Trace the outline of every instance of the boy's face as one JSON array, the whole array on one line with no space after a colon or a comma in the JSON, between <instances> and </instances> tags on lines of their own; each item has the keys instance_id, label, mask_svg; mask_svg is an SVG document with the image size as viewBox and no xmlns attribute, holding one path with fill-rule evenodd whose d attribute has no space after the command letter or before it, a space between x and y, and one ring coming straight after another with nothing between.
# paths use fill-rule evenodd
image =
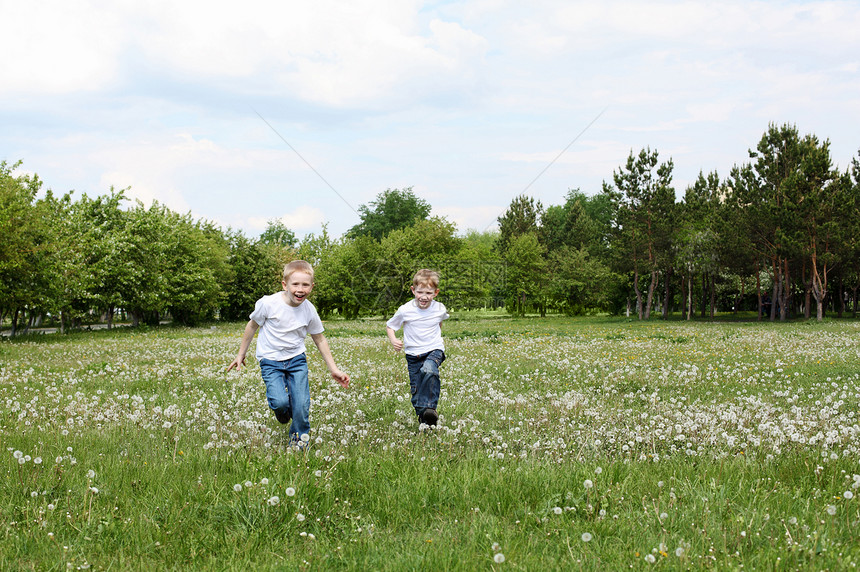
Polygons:
<instances>
[{"instance_id":1,"label":"boy's face","mask_svg":"<svg viewBox=\"0 0 860 572\"><path fill-rule=\"evenodd\" d=\"M282 281L283 286L288 304L295 307L299 306L310 294L314 284L310 274L299 271L295 271L287 279Z\"/></svg>"},{"instance_id":2,"label":"boy's face","mask_svg":"<svg viewBox=\"0 0 860 572\"><path fill-rule=\"evenodd\" d=\"M430 285L423 285L413 286L410 288L415 297L416 304L422 309L427 309L432 301L438 294L439 290L431 287Z\"/></svg>"}]
</instances>

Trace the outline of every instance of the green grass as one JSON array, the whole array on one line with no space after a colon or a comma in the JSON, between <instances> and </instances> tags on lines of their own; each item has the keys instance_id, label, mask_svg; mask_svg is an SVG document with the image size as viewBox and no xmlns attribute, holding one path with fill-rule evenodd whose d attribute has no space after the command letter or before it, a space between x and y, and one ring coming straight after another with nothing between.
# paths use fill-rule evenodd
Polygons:
<instances>
[{"instance_id":1,"label":"green grass","mask_svg":"<svg viewBox=\"0 0 860 572\"><path fill-rule=\"evenodd\" d=\"M354 377L347 391L328 380L319 356L309 341L314 428L308 452L289 450L284 431L268 410L255 364L238 373L223 373L239 345L241 323L194 329L121 330L0 342L0 437L4 446L0 487L0 570L313 570L457 570L782 569L850 569L859 563L860 474L860 324L854 320L795 324L648 322L609 318L494 319L455 319L444 325L448 359L442 366L441 427L421 431L412 413L403 358L389 350L382 320L326 323L337 364Z\"/></svg>"}]
</instances>

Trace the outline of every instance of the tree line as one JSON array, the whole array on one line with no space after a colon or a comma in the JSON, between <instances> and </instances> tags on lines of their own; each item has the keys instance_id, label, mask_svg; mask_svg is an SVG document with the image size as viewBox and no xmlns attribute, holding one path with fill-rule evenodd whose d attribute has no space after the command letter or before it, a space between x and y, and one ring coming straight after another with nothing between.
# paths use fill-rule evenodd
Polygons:
<instances>
[{"instance_id":1,"label":"tree line","mask_svg":"<svg viewBox=\"0 0 860 572\"><path fill-rule=\"evenodd\" d=\"M649 148L631 154L599 191L590 195L570 189L563 204L546 207L525 194L514 199L498 220L498 231L458 233L455 225L443 217L431 217L431 206L410 189L388 189L359 209L360 222L341 237L331 237L326 228L301 240L277 219L257 238L173 211L156 202L149 206L127 200L125 189L93 198L43 191L38 175L13 175L19 164L0 164L0 322L10 322L13 334L51 317L64 332L98 316L112 325L118 313L133 324L156 324L164 318L190 325L213 319L245 320L257 298L279 288L281 267L298 257L314 263L317 274L313 299L322 316L352 318L390 313L407 298L412 273L419 267L436 267L442 274L440 299L454 309L504 307L513 314L560 312L573 315L597 312L624 313L643 319L679 312L682 318L713 317L717 311L753 311L760 319L783 320L796 316L857 313L860 272L860 163L856 157L843 172L833 166L828 141L800 134L795 126L771 124L745 163L735 165L727 177L702 172L679 201L672 180L674 165Z\"/></svg>"}]
</instances>

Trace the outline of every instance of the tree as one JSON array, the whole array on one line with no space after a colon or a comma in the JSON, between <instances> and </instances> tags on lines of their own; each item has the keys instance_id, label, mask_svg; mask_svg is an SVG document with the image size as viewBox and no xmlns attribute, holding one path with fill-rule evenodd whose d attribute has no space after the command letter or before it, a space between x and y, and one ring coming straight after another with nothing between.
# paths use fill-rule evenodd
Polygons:
<instances>
[{"instance_id":1,"label":"tree","mask_svg":"<svg viewBox=\"0 0 860 572\"><path fill-rule=\"evenodd\" d=\"M633 275L633 285L637 302L637 312L640 319L649 319L659 271L671 267L671 233L673 226L675 201L674 190L671 185L673 166L672 160L658 165L658 152L643 148L637 157L631 152L625 166L612 174L616 188L604 185L604 192L614 204L614 221L615 237L621 247L621 254L627 258L625 266ZM646 302L644 306L639 284L641 273L650 273Z\"/></svg>"},{"instance_id":2,"label":"tree","mask_svg":"<svg viewBox=\"0 0 860 572\"><path fill-rule=\"evenodd\" d=\"M540 242L535 232L528 232L515 236L509 243L505 256L508 266L507 272L509 300L509 312L524 316L530 302L540 310L541 316L545 315L546 306L545 302L546 264L544 257L546 250Z\"/></svg>"},{"instance_id":3,"label":"tree","mask_svg":"<svg viewBox=\"0 0 860 572\"><path fill-rule=\"evenodd\" d=\"M224 288L228 282L229 270L227 263L229 247L225 238L210 222L192 220L189 214L181 216L159 205L153 205L166 224L168 231L163 239L164 249L161 267L164 275L168 311L176 323L192 326L214 318L225 296Z\"/></svg>"},{"instance_id":4,"label":"tree","mask_svg":"<svg viewBox=\"0 0 860 572\"><path fill-rule=\"evenodd\" d=\"M18 321L22 313L28 313L27 327L52 305L56 286L54 271L57 258L53 254L56 245L50 201L35 199L43 183L37 176L24 175L13 176L12 171L21 165L20 161L10 167L4 160L0 165L0 244L0 320L7 312L11 317L13 335L18 334Z\"/></svg>"},{"instance_id":5,"label":"tree","mask_svg":"<svg viewBox=\"0 0 860 572\"><path fill-rule=\"evenodd\" d=\"M430 204L414 194L411 186L402 190L396 189L389 189L377 195L376 199L368 205L361 205L359 209L360 223L352 227L346 234L351 237L363 236L367 235L379 241L392 232L413 225L429 216L431 209Z\"/></svg>"},{"instance_id":6,"label":"tree","mask_svg":"<svg viewBox=\"0 0 860 572\"><path fill-rule=\"evenodd\" d=\"M259 248L257 243L251 240L241 232L228 229L225 234L228 250L226 261L227 268L226 281L223 287L224 295L220 309L221 320L246 320L254 308L255 302L264 295L273 293L278 283L276 279L280 271L275 261L269 257Z\"/></svg>"},{"instance_id":7,"label":"tree","mask_svg":"<svg viewBox=\"0 0 860 572\"><path fill-rule=\"evenodd\" d=\"M393 231L381 241L379 250L380 256L376 270L366 269L370 280L374 280L371 274L375 272L377 303L380 310L384 312L390 312L411 295L409 291L414 273L421 268L437 268L454 257L462 244L455 235L457 226L443 217L433 217L426 220L420 221L414 225ZM447 277L443 275L440 289L445 287Z\"/></svg>"},{"instance_id":8,"label":"tree","mask_svg":"<svg viewBox=\"0 0 860 572\"><path fill-rule=\"evenodd\" d=\"M289 248L293 248L297 245L298 241L293 231L288 228L280 219L270 219L267 223L267 228L261 235L258 241L264 244L270 244Z\"/></svg>"},{"instance_id":9,"label":"tree","mask_svg":"<svg viewBox=\"0 0 860 572\"><path fill-rule=\"evenodd\" d=\"M702 279L701 316L706 317L706 306L710 308L709 316L713 319L715 311L715 281L720 269L720 246L722 239L719 222L722 188L718 174L714 171L705 176L701 171L696 181L686 189L684 200L678 211L677 228L675 232L675 259L682 272L683 314L685 318L692 319L693 311L693 279L698 274Z\"/></svg>"},{"instance_id":10,"label":"tree","mask_svg":"<svg viewBox=\"0 0 860 572\"><path fill-rule=\"evenodd\" d=\"M544 210L541 202L525 195L521 195L513 199L505 213L497 219L499 224L498 251L505 254L513 241L521 235L528 233L534 233L538 235Z\"/></svg>"},{"instance_id":11,"label":"tree","mask_svg":"<svg viewBox=\"0 0 860 572\"><path fill-rule=\"evenodd\" d=\"M829 149L829 141L819 142L815 136L807 135L800 142L800 164L790 183L796 201L800 227L799 240L802 244L802 250L810 265L810 291L816 302L817 320L823 320L824 301L828 293L828 279L830 273L838 262L837 253L844 239L842 230L847 226L848 206L850 198L850 181L837 175L832 166ZM805 306L808 312L809 304Z\"/></svg>"},{"instance_id":12,"label":"tree","mask_svg":"<svg viewBox=\"0 0 860 572\"><path fill-rule=\"evenodd\" d=\"M562 312L569 315L582 315L594 310L607 311L611 309L611 297L620 282L620 277L615 274L604 264L590 255L586 248L576 248L566 245L549 253L548 273L550 277L548 287L553 300Z\"/></svg>"},{"instance_id":13,"label":"tree","mask_svg":"<svg viewBox=\"0 0 860 572\"><path fill-rule=\"evenodd\" d=\"M550 253L564 246L568 246L576 249L587 248L592 249L600 245L600 224L590 216L585 207L589 200L579 189L573 189L568 192L565 204L560 206L552 206L548 207L542 217L541 226L541 236L542 242Z\"/></svg>"}]
</instances>

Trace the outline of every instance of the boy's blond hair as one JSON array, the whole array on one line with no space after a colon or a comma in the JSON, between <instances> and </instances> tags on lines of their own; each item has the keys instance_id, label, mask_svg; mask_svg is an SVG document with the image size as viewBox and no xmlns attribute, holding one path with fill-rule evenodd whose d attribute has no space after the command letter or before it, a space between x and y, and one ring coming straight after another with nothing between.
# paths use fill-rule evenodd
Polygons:
<instances>
[{"instance_id":1,"label":"boy's blond hair","mask_svg":"<svg viewBox=\"0 0 860 572\"><path fill-rule=\"evenodd\" d=\"M288 281L291 275L296 272L303 272L309 274L311 277L311 281L313 281L314 273L313 267L307 262L303 260L294 260L285 265L283 272L283 281Z\"/></svg>"},{"instance_id":2,"label":"boy's blond hair","mask_svg":"<svg viewBox=\"0 0 860 572\"><path fill-rule=\"evenodd\" d=\"M439 274L435 271L428 269L422 269L417 271L413 279L413 287L420 286L428 286L436 290L438 287L440 280Z\"/></svg>"}]
</instances>

